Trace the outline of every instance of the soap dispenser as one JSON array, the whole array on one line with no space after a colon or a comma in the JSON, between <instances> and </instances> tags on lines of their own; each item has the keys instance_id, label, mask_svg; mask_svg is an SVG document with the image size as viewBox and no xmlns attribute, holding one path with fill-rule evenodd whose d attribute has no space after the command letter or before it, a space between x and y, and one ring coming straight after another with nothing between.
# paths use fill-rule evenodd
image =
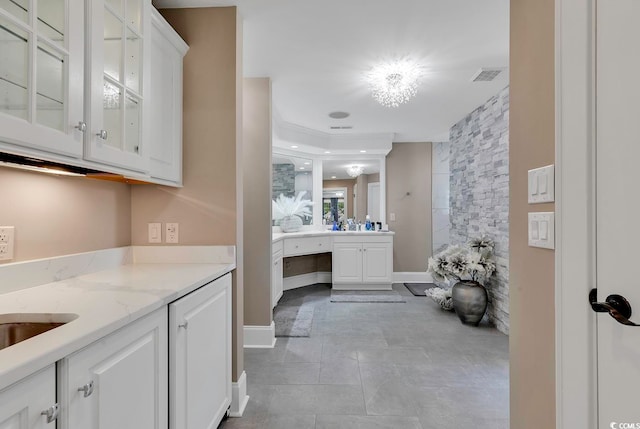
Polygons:
<instances>
[{"instance_id":1,"label":"soap dispenser","mask_svg":"<svg viewBox=\"0 0 640 429\"><path fill-rule=\"evenodd\" d=\"M371 220L369 215L366 215L365 227L366 231L371 231L372 229L372 225Z\"/></svg>"}]
</instances>

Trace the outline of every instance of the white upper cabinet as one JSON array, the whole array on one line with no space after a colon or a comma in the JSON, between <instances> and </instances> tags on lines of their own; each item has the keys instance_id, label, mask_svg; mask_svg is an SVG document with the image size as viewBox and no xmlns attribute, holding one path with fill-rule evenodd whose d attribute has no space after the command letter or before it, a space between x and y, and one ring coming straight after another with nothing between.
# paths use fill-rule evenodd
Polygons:
<instances>
[{"instance_id":1,"label":"white upper cabinet","mask_svg":"<svg viewBox=\"0 0 640 429\"><path fill-rule=\"evenodd\" d=\"M30 155L35 150L77 158L82 157L83 125L85 121L83 99L84 65L84 4L82 0L0 0L0 149Z\"/></svg>"},{"instance_id":2,"label":"white upper cabinet","mask_svg":"<svg viewBox=\"0 0 640 429\"><path fill-rule=\"evenodd\" d=\"M182 116L183 58L188 49L187 45L164 19L157 10L152 9L151 22L151 67L153 71L151 75L149 99L151 112L150 143L150 175L154 178L168 181L172 184L180 185L182 181Z\"/></svg>"},{"instance_id":3,"label":"white upper cabinet","mask_svg":"<svg viewBox=\"0 0 640 429\"><path fill-rule=\"evenodd\" d=\"M149 172L149 162L149 115L148 103L150 74L150 14L152 6L149 0L93 0L86 3L89 20L87 31L87 37L91 47L87 52L88 56L87 61L89 85L87 87L89 112L88 129L85 141L85 158L92 161L143 173Z\"/></svg>"}]
</instances>

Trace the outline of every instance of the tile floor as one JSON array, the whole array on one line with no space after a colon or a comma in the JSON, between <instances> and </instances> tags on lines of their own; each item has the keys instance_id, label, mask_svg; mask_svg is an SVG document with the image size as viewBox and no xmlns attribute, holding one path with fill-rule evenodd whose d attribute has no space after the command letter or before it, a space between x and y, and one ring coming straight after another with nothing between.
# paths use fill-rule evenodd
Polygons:
<instances>
[{"instance_id":1,"label":"tile floor","mask_svg":"<svg viewBox=\"0 0 640 429\"><path fill-rule=\"evenodd\" d=\"M223 429L434 429L439 428L505 429L509 427L508 337L485 324L477 328L462 325L455 314L442 311L426 297L415 297L400 283L393 287L406 298L407 303L330 303L330 285L316 285L286 292L279 305L315 306L313 328L310 338L279 338L274 349L245 349L245 362L250 400L242 418L231 418L221 424Z\"/></svg>"}]
</instances>

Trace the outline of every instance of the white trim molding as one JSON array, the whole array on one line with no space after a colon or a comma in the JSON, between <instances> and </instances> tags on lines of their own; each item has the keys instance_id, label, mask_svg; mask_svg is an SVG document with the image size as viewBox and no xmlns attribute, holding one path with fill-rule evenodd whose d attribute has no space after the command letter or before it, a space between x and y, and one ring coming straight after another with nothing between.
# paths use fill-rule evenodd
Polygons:
<instances>
[{"instance_id":1,"label":"white trim molding","mask_svg":"<svg viewBox=\"0 0 640 429\"><path fill-rule=\"evenodd\" d=\"M244 325L244 348L272 348L276 345L275 330L275 325L273 320L269 326L260 326Z\"/></svg>"},{"instance_id":2,"label":"white trim molding","mask_svg":"<svg viewBox=\"0 0 640 429\"><path fill-rule=\"evenodd\" d=\"M430 274L426 272L393 272L393 283L432 283L433 280Z\"/></svg>"},{"instance_id":3,"label":"white trim molding","mask_svg":"<svg viewBox=\"0 0 640 429\"><path fill-rule=\"evenodd\" d=\"M236 382L232 382L232 399L229 412L229 417L242 417L247 404L250 397L246 393L247 388L246 373L244 370Z\"/></svg>"},{"instance_id":4,"label":"white trim molding","mask_svg":"<svg viewBox=\"0 0 640 429\"><path fill-rule=\"evenodd\" d=\"M591 311L587 298L590 289L595 286L595 141L595 4L594 0L557 0L556 5L555 57L556 87L556 172L555 177L556 207L555 297L556 377L556 429L584 428L593 429L597 428L597 362L595 313Z\"/></svg>"},{"instance_id":5,"label":"white trim molding","mask_svg":"<svg viewBox=\"0 0 640 429\"><path fill-rule=\"evenodd\" d=\"M302 287L312 285L319 283L331 283L332 279L331 272L315 272L289 277L285 277L283 280L283 290L285 291Z\"/></svg>"}]
</instances>

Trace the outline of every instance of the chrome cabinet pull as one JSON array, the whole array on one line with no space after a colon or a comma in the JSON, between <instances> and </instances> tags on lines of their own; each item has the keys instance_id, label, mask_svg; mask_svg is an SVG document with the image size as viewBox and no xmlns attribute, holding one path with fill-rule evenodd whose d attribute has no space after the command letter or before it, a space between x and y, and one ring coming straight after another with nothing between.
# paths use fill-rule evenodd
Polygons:
<instances>
[{"instance_id":1,"label":"chrome cabinet pull","mask_svg":"<svg viewBox=\"0 0 640 429\"><path fill-rule=\"evenodd\" d=\"M94 382L93 380L76 390L80 391L78 392L83 392L83 396L86 398L90 396L93 392L94 388Z\"/></svg>"},{"instance_id":2,"label":"chrome cabinet pull","mask_svg":"<svg viewBox=\"0 0 640 429\"><path fill-rule=\"evenodd\" d=\"M51 423L55 421L58 417L59 413L59 407L58 403L56 403L47 409L41 412L41 415L43 415L47 417L47 423Z\"/></svg>"},{"instance_id":3,"label":"chrome cabinet pull","mask_svg":"<svg viewBox=\"0 0 640 429\"><path fill-rule=\"evenodd\" d=\"M74 128L80 131L81 132L85 132L87 127L86 123L82 121L79 121L77 125Z\"/></svg>"},{"instance_id":4,"label":"chrome cabinet pull","mask_svg":"<svg viewBox=\"0 0 640 429\"><path fill-rule=\"evenodd\" d=\"M178 327L179 328L188 329L188 321L184 321L184 323L183 324L179 324Z\"/></svg>"},{"instance_id":5,"label":"chrome cabinet pull","mask_svg":"<svg viewBox=\"0 0 640 429\"><path fill-rule=\"evenodd\" d=\"M100 139L105 140L107 140L108 136L108 132L105 130L101 130L96 134Z\"/></svg>"}]
</instances>

